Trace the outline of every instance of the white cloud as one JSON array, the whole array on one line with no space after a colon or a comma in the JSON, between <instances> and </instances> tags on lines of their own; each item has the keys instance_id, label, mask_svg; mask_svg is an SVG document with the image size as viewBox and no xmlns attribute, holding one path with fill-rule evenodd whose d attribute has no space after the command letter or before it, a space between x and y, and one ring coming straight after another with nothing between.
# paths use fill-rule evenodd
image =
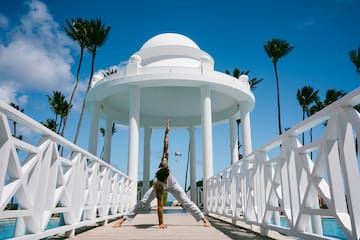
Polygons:
<instances>
[{"instance_id":1,"label":"white cloud","mask_svg":"<svg viewBox=\"0 0 360 240\"><path fill-rule=\"evenodd\" d=\"M1 86L0 87L0 101L3 101L8 104L10 103L14 103L22 108L27 104L28 96L26 95L21 95L17 97L17 93L15 88L13 86L9 85L3 85Z\"/></svg>"},{"instance_id":2,"label":"white cloud","mask_svg":"<svg viewBox=\"0 0 360 240\"><path fill-rule=\"evenodd\" d=\"M9 23L8 18L2 14L0 12L0 28L6 29L8 27Z\"/></svg>"},{"instance_id":3,"label":"white cloud","mask_svg":"<svg viewBox=\"0 0 360 240\"><path fill-rule=\"evenodd\" d=\"M26 95L22 95L18 97L18 101L17 101L20 106L25 106L27 104L28 100L28 96Z\"/></svg>"},{"instance_id":4,"label":"white cloud","mask_svg":"<svg viewBox=\"0 0 360 240\"><path fill-rule=\"evenodd\" d=\"M15 103L16 101L16 91L14 87L10 86L5 86L5 85L0 87L0 100L5 102L7 103L11 103L11 102Z\"/></svg>"},{"instance_id":5,"label":"white cloud","mask_svg":"<svg viewBox=\"0 0 360 240\"><path fill-rule=\"evenodd\" d=\"M70 53L70 48L75 47L74 43L64 33L59 30L60 28L49 13L45 4L39 1L35 0L27 3L29 10L27 14L21 17L20 24L11 30L10 39L6 44L0 44L0 71L2 74L0 81L0 85L7 85L11 84L16 91L33 90L37 90L47 92L55 90L68 92L71 88L74 77L71 71L71 66L73 59Z\"/></svg>"}]
</instances>

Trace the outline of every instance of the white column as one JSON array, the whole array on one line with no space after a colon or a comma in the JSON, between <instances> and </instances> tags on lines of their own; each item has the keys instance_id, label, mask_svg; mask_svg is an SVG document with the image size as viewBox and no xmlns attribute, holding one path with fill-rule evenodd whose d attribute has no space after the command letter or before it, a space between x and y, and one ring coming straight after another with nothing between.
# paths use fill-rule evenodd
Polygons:
<instances>
[{"instance_id":1,"label":"white column","mask_svg":"<svg viewBox=\"0 0 360 240\"><path fill-rule=\"evenodd\" d=\"M196 203L197 203L196 194L196 154L195 131L195 127L193 126L189 128L190 136L190 192L191 200Z\"/></svg>"},{"instance_id":2,"label":"white column","mask_svg":"<svg viewBox=\"0 0 360 240\"><path fill-rule=\"evenodd\" d=\"M90 127L89 132L88 151L91 153L96 156L97 154L98 135L99 129L99 118L100 106L99 102L94 102L91 107L91 112Z\"/></svg>"},{"instance_id":3,"label":"white column","mask_svg":"<svg viewBox=\"0 0 360 240\"><path fill-rule=\"evenodd\" d=\"M236 122L236 117L234 116L232 116L229 120L230 139L230 141L231 165L237 161L239 160L238 144L236 131L237 127Z\"/></svg>"},{"instance_id":4,"label":"white column","mask_svg":"<svg viewBox=\"0 0 360 240\"><path fill-rule=\"evenodd\" d=\"M111 144L113 132L112 131L113 121L110 119L106 119L105 132L104 149L104 161L110 164L111 152Z\"/></svg>"},{"instance_id":5,"label":"white column","mask_svg":"<svg viewBox=\"0 0 360 240\"><path fill-rule=\"evenodd\" d=\"M242 128L242 135L243 151L243 155L246 156L252 152L252 144L251 135L250 118L250 114L247 109L244 105L240 104L240 108Z\"/></svg>"},{"instance_id":6,"label":"white column","mask_svg":"<svg viewBox=\"0 0 360 240\"><path fill-rule=\"evenodd\" d=\"M139 152L139 129L140 95L140 90L137 86L130 87L129 98L129 127L128 164L128 175L133 181L131 188L132 190L132 194L130 198L130 204L136 204L137 194L138 168Z\"/></svg>"},{"instance_id":7,"label":"white column","mask_svg":"<svg viewBox=\"0 0 360 240\"><path fill-rule=\"evenodd\" d=\"M151 128L147 126L145 127L144 140L144 153L143 172L143 189L144 193L149 189L150 185L150 160L151 142Z\"/></svg>"},{"instance_id":8,"label":"white column","mask_svg":"<svg viewBox=\"0 0 360 240\"><path fill-rule=\"evenodd\" d=\"M204 195L204 211L207 212L207 193L206 182L213 174L213 152L212 145L213 147L212 138L212 120L211 97L211 91L209 86L203 86L201 89L201 97L202 111L201 115L202 125L202 144L203 170Z\"/></svg>"}]
</instances>

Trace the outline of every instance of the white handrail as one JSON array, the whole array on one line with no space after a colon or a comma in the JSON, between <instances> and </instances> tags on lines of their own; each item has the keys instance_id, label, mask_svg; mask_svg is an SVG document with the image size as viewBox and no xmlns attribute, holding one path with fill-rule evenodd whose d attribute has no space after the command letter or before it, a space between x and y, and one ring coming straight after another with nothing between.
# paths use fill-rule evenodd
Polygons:
<instances>
[{"instance_id":1,"label":"white handrail","mask_svg":"<svg viewBox=\"0 0 360 240\"><path fill-rule=\"evenodd\" d=\"M117 169L48 129L41 124L3 102L0 103L0 220L16 221L14 239L38 239L57 234L63 234L74 235L75 229L101 222L106 222L121 215L129 209L129 197L135 189L131 189L132 180ZM20 140L11 135L10 122L15 122L21 127L31 131L32 137L25 140ZM60 216L62 224L51 229L46 229L52 216ZM18 210L10 210L6 208L14 198ZM66 156L62 156L62 149L66 149ZM38 141L33 140L38 136Z\"/></svg>"},{"instance_id":2,"label":"white handrail","mask_svg":"<svg viewBox=\"0 0 360 240\"><path fill-rule=\"evenodd\" d=\"M205 207L209 213L227 217L236 220L259 226L263 234L267 234L269 229L278 231L284 234L307 239L333 239L324 235L321 223L321 217L333 217L344 233L347 239L360 239L360 192L358 186L360 182L359 163L360 115L353 107L360 103L360 87L354 91L305 120L275 139L214 176L207 181L207 202ZM301 139L303 133L311 133L317 127L324 131L314 133L315 140L303 145ZM281 224L280 215L288 224ZM319 201L328 208L322 208Z\"/></svg>"}]
</instances>

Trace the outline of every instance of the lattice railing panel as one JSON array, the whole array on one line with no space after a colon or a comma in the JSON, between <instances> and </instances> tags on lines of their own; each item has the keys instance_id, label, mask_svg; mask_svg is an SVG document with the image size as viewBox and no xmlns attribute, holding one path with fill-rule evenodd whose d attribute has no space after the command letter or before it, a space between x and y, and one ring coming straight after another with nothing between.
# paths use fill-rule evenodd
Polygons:
<instances>
[{"instance_id":1,"label":"lattice railing panel","mask_svg":"<svg viewBox=\"0 0 360 240\"><path fill-rule=\"evenodd\" d=\"M359 150L360 122L360 114L352 107L360 103L360 90L359 88L283 134L273 141L237 162L229 168L222 171L211 178L206 183L208 188L206 208L209 212L218 215L228 217L229 202L231 202L231 218L260 226L264 234L269 229L275 230L284 234L310 239L332 239L324 234L321 222L323 217L333 217L341 228L347 239L360 239L360 192L358 186L360 182ZM310 134L313 141L309 140L302 144L303 133Z\"/></svg>"},{"instance_id":2,"label":"lattice railing panel","mask_svg":"<svg viewBox=\"0 0 360 240\"><path fill-rule=\"evenodd\" d=\"M122 173L96 157L57 135L30 118L1 102L0 109L0 220L16 218L15 236L32 239L36 239L59 233L66 233L73 234L76 228L107 220L121 215L129 209L129 200L127 196L131 196L131 180ZM29 129L34 137L27 137L27 140L20 140L12 135L9 123L15 121L23 127ZM64 225L51 229L51 233L47 229L50 219L55 216L60 217ZM12 210L8 209L9 204L18 206Z\"/></svg>"}]
</instances>

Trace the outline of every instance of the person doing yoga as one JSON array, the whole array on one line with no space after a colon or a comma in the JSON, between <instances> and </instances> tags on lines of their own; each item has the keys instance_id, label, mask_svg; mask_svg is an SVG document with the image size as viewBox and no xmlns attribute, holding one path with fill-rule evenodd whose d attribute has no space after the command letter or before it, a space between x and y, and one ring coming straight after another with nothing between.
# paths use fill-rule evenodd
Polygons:
<instances>
[{"instance_id":1,"label":"person doing yoga","mask_svg":"<svg viewBox=\"0 0 360 240\"><path fill-rule=\"evenodd\" d=\"M131 221L140 212L149 208L151 202L157 197L157 211L158 215L159 227L161 229L167 228L163 220L163 193L167 192L173 195L178 202L198 221L202 221L205 227L209 227L210 224L196 204L190 200L181 186L177 182L175 178L172 174L168 165L168 135L170 128L170 120L167 120L166 128L165 132L164 141L163 155L157 171L153 180L153 186L147 191L142 199L138 202L113 225L113 227L119 227L127 220Z\"/></svg>"}]
</instances>

